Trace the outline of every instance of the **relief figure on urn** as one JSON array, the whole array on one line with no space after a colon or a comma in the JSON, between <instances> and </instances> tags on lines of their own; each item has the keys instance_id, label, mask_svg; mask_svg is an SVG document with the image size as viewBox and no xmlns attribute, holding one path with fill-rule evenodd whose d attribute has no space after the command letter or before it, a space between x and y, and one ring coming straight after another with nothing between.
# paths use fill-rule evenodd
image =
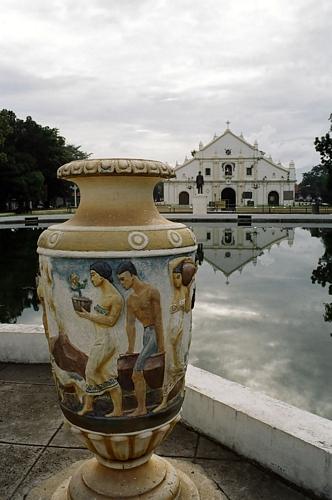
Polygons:
<instances>
[{"instance_id":1,"label":"relief figure on urn","mask_svg":"<svg viewBox=\"0 0 332 500\"><path fill-rule=\"evenodd\" d=\"M37 292L43 308L43 322L47 339L49 345L51 364L57 389L62 403L65 398L65 390L71 390L76 394L77 400L81 402L85 391L84 371L87 360L87 356L73 345L70 341L67 335L62 321L58 313L53 299L54 283L54 279L52 265L49 259L44 256L40 256L40 275L37 276Z\"/></svg>"},{"instance_id":2,"label":"relief figure on urn","mask_svg":"<svg viewBox=\"0 0 332 500\"><path fill-rule=\"evenodd\" d=\"M192 290L194 281L194 277L197 269L194 261L189 257L180 257L170 261L168 265L172 292L171 303L169 309L169 319L167 329L167 339L169 345L167 349L167 374L163 389L163 396L161 404L153 411L159 411L167 406L169 397L173 391L176 394L184 389L184 378L186 367L186 361L185 357L188 350L190 338L188 340L188 346L183 346L184 336L188 327L186 320L191 317L189 314L192 308Z\"/></svg>"},{"instance_id":3,"label":"relief figure on urn","mask_svg":"<svg viewBox=\"0 0 332 500\"><path fill-rule=\"evenodd\" d=\"M112 270L109 264L103 261L99 261L90 265L90 279L94 287L97 287L100 291L99 301L94 307L94 312L88 311L82 307L80 311L75 310L77 315L84 319L91 321L94 327L94 341L90 351L85 371L86 385L86 393L83 406L79 414L83 415L93 410L94 397L107 393L110 395L113 405L113 411L105 416L122 416L122 392L118 382L117 361L119 356L118 337L118 332L115 326L121 314L123 306L123 300L120 294L113 284Z\"/></svg>"},{"instance_id":4,"label":"relief figure on urn","mask_svg":"<svg viewBox=\"0 0 332 500\"><path fill-rule=\"evenodd\" d=\"M173 286L173 291L172 302L170 308L169 335L172 347L173 361L173 370L176 372L182 372L185 367L182 345L182 341L184 330L184 323L185 315L191 311L191 290L196 270L196 266L192 259L188 258L177 258L169 263L170 279Z\"/></svg>"},{"instance_id":5,"label":"relief figure on urn","mask_svg":"<svg viewBox=\"0 0 332 500\"><path fill-rule=\"evenodd\" d=\"M144 367L146 362L152 355L164 352L164 337L161 306L160 299L160 293L155 287L139 278L135 265L130 261L123 261L117 269L118 279L125 290L131 290L126 302L127 309L126 314L126 331L128 339L128 346L127 353L134 353L136 337L136 319L143 325L143 347L138 356L133 368L132 379L134 386L135 395L137 400L137 407L132 416L138 416L147 414L146 399L147 388L144 373Z\"/></svg>"}]
</instances>

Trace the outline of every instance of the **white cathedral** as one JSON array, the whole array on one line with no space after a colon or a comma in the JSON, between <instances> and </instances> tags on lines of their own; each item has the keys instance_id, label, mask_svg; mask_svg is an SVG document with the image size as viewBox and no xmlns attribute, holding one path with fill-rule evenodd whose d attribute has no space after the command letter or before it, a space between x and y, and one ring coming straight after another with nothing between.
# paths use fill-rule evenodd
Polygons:
<instances>
[{"instance_id":1,"label":"white cathedral","mask_svg":"<svg viewBox=\"0 0 332 500\"><path fill-rule=\"evenodd\" d=\"M216 136L205 146L200 142L198 151L193 151L191 159L186 158L183 164L175 166L176 179L169 180L164 183L164 201L169 204L190 205L197 192L196 185L196 177L200 172L204 177L203 193L206 197L209 206L224 199L226 208L232 208L236 206L281 205L293 205L295 197L295 185L296 181L295 164L291 161L288 168L281 164L274 161L262 151L258 149L257 141L252 145L245 140L242 134L238 136L231 131L227 121L227 128L222 135Z\"/></svg>"}]
</instances>

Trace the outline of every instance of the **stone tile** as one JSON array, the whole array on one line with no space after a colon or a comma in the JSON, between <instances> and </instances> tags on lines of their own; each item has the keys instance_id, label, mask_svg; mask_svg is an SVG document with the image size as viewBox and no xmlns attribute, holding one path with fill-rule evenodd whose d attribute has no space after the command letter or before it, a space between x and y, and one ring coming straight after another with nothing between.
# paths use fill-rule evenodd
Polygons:
<instances>
[{"instance_id":1,"label":"stone tile","mask_svg":"<svg viewBox=\"0 0 332 500\"><path fill-rule=\"evenodd\" d=\"M217 443L210 439L200 435L197 449L196 458L220 459L225 460L243 460L243 458L237 454L225 447Z\"/></svg>"},{"instance_id":2,"label":"stone tile","mask_svg":"<svg viewBox=\"0 0 332 500\"><path fill-rule=\"evenodd\" d=\"M204 470L201 466L196 463L192 463L192 461L188 459L167 458L168 462L172 464L176 469L181 471L185 473L190 480L193 481L197 488L200 495L200 500L230 500L220 491L216 482L212 480L205 474Z\"/></svg>"},{"instance_id":3,"label":"stone tile","mask_svg":"<svg viewBox=\"0 0 332 500\"><path fill-rule=\"evenodd\" d=\"M50 365L48 364L22 364L8 363L2 370L0 365L0 380L4 381L28 383L32 384L36 383L43 384L50 384L54 385L53 377L52 377Z\"/></svg>"},{"instance_id":4,"label":"stone tile","mask_svg":"<svg viewBox=\"0 0 332 500\"><path fill-rule=\"evenodd\" d=\"M194 457L197 445L198 434L180 423L178 423L172 432L164 443L156 449L156 453L162 456L177 457Z\"/></svg>"},{"instance_id":5,"label":"stone tile","mask_svg":"<svg viewBox=\"0 0 332 500\"><path fill-rule=\"evenodd\" d=\"M0 498L3 500L9 499L14 491L38 457L38 454L42 451L42 447L34 447L2 444L1 444L0 445Z\"/></svg>"},{"instance_id":6,"label":"stone tile","mask_svg":"<svg viewBox=\"0 0 332 500\"><path fill-rule=\"evenodd\" d=\"M91 458L91 453L83 450L58 448L48 448L41 456L28 475L20 485L12 497L12 500L23 500L30 490L59 471L66 468L73 463L82 459Z\"/></svg>"},{"instance_id":7,"label":"stone tile","mask_svg":"<svg viewBox=\"0 0 332 500\"><path fill-rule=\"evenodd\" d=\"M48 446L52 446L68 448L75 448L86 449L82 442L78 439L70 429L69 424L65 422L54 437ZM91 456L92 458L92 453Z\"/></svg>"},{"instance_id":8,"label":"stone tile","mask_svg":"<svg viewBox=\"0 0 332 500\"><path fill-rule=\"evenodd\" d=\"M223 493L231 500L309 500L312 498L303 494L288 486L280 480L274 475L259 469L259 468L248 462L209 460L198 459L194 462L202 466L207 475L217 483Z\"/></svg>"},{"instance_id":9,"label":"stone tile","mask_svg":"<svg viewBox=\"0 0 332 500\"><path fill-rule=\"evenodd\" d=\"M60 426L62 422L62 417L55 392L54 388L46 385L35 385L0 382L0 398L1 402L0 421L0 441L8 443L18 443L27 444L46 445L56 431Z\"/></svg>"}]
</instances>

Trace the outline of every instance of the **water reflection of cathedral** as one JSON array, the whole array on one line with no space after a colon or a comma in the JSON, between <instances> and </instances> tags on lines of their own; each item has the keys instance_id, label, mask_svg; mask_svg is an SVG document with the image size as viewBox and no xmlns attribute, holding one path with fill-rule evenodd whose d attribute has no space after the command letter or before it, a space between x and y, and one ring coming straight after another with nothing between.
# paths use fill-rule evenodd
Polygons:
<instances>
[{"instance_id":1,"label":"water reflection of cathedral","mask_svg":"<svg viewBox=\"0 0 332 500\"><path fill-rule=\"evenodd\" d=\"M271 247L279 244L286 239L291 247L294 240L294 228L288 228L250 227L221 227L201 225L196 224L193 228L200 248L204 253L204 259L212 266L215 271L219 270L224 274L227 279L226 283L228 284L230 275L236 271L241 272L245 265L251 262L256 266L258 257L263 255L264 251L270 251Z\"/></svg>"}]
</instances>

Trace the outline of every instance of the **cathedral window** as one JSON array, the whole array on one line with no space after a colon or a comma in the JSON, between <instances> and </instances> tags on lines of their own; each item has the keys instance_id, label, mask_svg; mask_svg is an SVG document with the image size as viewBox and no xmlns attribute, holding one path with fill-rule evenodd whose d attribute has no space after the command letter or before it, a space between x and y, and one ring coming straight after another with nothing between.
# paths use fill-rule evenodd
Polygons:
<instances>
[{"instance_id":1,"label":"cathedral window","mask_svg":"<svg viewBox=\"0 0 332 500\"><path fill-rule=\"evenodd\" d=\"M246 171L247 176L252 176L253 171L253 167L251 166L252 167L248 167L247 166Z\"/></svg>"},{"instance_id":2,"label":"cathedral window","mask_svg":"<svg viewBox=\"0 0 332 500\"><path fill-rule=\"evenodd\" d=\"M226 164L224 167L225 175L232 175L233 171L233 167L232 164Z\"/></svg>"},{"instance_id":3,"label":"cathedral window","mask_svg":"<svg viewBox=\"0 0 332 500\"><path fill-rule=\"evenodd\" d=\"M243 192L242 195L242 199L252 199L252 192Z\"/></svg>"},{"instance_id":4,"label":"cathedral window","mask_svg":"<svg viewBox=\"0 0 332 500\"><path fill-rule=\"evenodd\" d=\"M205 168L205 174L206 176L210 176L211 174L211 168Z\"/></svg>"}]
</instances>

